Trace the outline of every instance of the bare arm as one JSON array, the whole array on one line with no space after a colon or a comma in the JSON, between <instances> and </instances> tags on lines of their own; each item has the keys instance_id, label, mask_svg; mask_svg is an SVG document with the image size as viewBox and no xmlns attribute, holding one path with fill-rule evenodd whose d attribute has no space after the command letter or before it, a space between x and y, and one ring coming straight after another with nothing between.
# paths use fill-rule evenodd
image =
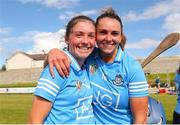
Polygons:
<instances>
[{"instance_id":1,"label":"bare arm","mask_svg":"<svg viewBox=\"0 0 180 125\"><path fill-rule=\"evenodd\" d=\"M48 114L51 109L52 105L52 103L40 97L36 96L35 96L33 100L32 108L30 114L29 119L28 123L29 121L29 124L42 124L45 118Z\"/></svg>"},{"instance_id":2,"label":"bare arm","mask_svg":"<svg viewBox=\"0 0 180 125\"><path fill-rule=\"evenodd\" d=\"M136 98L130 98L130 105L133 117L133 124L145 124L147 123L147 119L148 105L148 97L140 97Z\"/></svg>"},{"instance_id":3,"label":"bare arm","mask_svg":"<svg viewBox=\"0 0 180 125\"><path fill-rule=\"evenodd\" d=\"M69 74L70 64L71 62L67 55L61 50L60 50L56 48L55 48L51 50L50 50L48 54L48 62L46 63L49 63L51 76L54 78L55 77L53 69L54 65L57 69L59 74L63 77L67 77Z\"/></svg>"}]
</instances>

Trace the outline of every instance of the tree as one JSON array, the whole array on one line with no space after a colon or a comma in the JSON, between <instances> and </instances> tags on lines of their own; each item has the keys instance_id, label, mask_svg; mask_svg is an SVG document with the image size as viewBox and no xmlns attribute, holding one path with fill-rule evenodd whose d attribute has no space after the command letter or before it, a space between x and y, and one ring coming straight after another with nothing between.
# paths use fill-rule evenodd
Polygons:
<instances>
[{"instance_id":1,"label":"tree","mask_svg":"<svg viewBox=\"0 0 180 125\"><path fill-rule=\"evenodd\" d=\"M2 71L6 71L6 67L5 64L3 64L1 69Z\"/></svg>"}]
</instances>

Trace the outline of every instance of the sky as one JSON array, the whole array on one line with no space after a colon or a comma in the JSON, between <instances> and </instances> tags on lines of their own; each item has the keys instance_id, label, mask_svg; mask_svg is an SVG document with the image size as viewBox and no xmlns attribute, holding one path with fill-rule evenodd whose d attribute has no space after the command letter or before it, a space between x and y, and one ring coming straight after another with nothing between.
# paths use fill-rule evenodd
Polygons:
<instances>
[{"instance_id":1,"label":"sky","mask_svg":"<svg viewBox=\"0 0 180 125\"><path fill-rule=\"evenodd\" d=\"M64 37L65 27L68 21L74 16L83 14L89 16L95 20L97 16L101 14L101 10L107 7L111 7L118 13L121 18L123 23L124 33L127 39L127 43L125 47L127 52L134 58L146 58L157 46L167 35L173 32L180 32L180 0L0 0L0 67L6 62L5 60L11 57L15 53L19 51L30 53L40 53L47 52L53 48L61 48L65 45L64 41ZM179 43L159 56L169 56L180 55L180 40Z\"/></svg>"}]
</instances>

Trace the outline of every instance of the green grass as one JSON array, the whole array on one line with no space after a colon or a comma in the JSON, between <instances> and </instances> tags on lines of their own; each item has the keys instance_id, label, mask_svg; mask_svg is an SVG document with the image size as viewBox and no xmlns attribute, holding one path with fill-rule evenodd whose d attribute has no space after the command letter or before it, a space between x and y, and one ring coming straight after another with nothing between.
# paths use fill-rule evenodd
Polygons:
<instances>
[{"instance_id":1,"label":"green grass","mask_svg":"<svg viewBox=\"0 0 180 125\"><path fill-rule=\"evenodd\" d=\"M31 107L33 95L31 94L0 94L0 124L26 124L27 122L28 117ZM166 117L167 121L168 124L172 124L172 119L173 113L176 103L177 96L176 95L158 94L152 94L149 96L151 96L162 102L163 105L166 113Z\"/></svg>"},{"instance_id":2,"label":"green grass","mask_svg":"<svg viewBox=\"0 0 180 125\"><path fill-rule=\"evenodd\" d=\"M0 88L10 88L23 87L36 87L37 83L15 83L13 84L0 84Z\"/></svg>"},{"instance_id":3,"label":"green grass","mask_svg":"<svg viewBox=\"0 0 180 125\"><path fill-rule=\"evenodd\" d=\"M160 73L158 74L150 74L148 75L148 79L153 80L155 80L157 77L158 75L161 79L165 80L167 76L167 74L165 73ZM173 81L175 74L175 73L170 73L168 74L171 81L172 79Z\"/></svg>"},{"instance_id":4,"label":"green grass","mask_svg":"<svg viewBox=\"0 0 180 125\"><path fill-rule=\"evenodd\" d=\"M27 123L28 115L30 111L32 103L32 99L33 95L31 94L0 94L0 124L25 124Z\"/></svg>"},{"instance_id":5,"label":"green grass","mask_svg":"<svg viewBox=\"0 0 180 125\"><path fill-rule=\"evenodd\" d=\"M150 74L147 76L145 77L148 79L148 83L153 84L155 84L155 80L157 77L158 75L160 77L161 83L167 83L167 76L169 79L170 85L173 86L174 86L174 81L175 73L167 73L169 74L164 73L161 73L157 74Z\"/></svg>"},{"instance_id":6,"label":"green grass","mask_svg":"<svg viewBox=\"0 0 180 125\"><path fill-rule=\"evenodd\" d=\"M153 97L158 100L162 102L160 103L162 103L165 110L166 116L167 124L172 124L173 114L174 110L177 100L177 96L175 95L161 94L152 94L149 96Z\"/></svg>"}]
</instances>

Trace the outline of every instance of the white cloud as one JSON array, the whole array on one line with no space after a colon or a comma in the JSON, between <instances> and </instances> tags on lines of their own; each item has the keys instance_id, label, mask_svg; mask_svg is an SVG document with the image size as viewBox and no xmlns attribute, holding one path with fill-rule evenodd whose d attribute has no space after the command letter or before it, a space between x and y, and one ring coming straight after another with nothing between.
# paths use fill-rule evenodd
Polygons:
<instances>
[{"instance_id":1,"label":"white cloud","mask_svg":"<svg viewBox=\"0 0 180 125\"><path fill-rule=\"evenodd\" d=\"M170 32L179 32L180 34L180 13L175 13L168 15L165 19L165 21L162 28L168 30Z\"/></svg>"},{"instance_id":2,"label":"white cloud","mask_svg":"<svg viewBox=\"0 0 180 125\"><path fill-rule=\"evenodd\" d=\"M18 50L22 50L24 48L20 48L23 46L21 45L28 45L26 44L31 43L33 47L33 49L31 50L27 50L28 52L33 53L37 53L42 52L42 50L46 51L47 53L50 49L55 48L62 48L66 45L64 41L64 35L65 31L64 29L60 29L59 31L54 33L50 32L44 32L34 31L30 31L26 32L19 36L1 37L0 38L0 52L9 53L11 53ZM6 48L8 47L14 47L12 48ZM18 47L17 45L19 45L19 49Z\"/></svg>"},{"instance_id":3,"label":"white cloud","mask_svg":"<svg viewBox=\"0 0 180 125\"><path fill-rule=\"evenodd\" d=\"M69 11L65 12L65 14L60 14L59 17L60 20L68 19L78 15L84 15L89 16L97 14L99 11L98 9L91 9L93 10L88 10L84 11L77 13L79 12L75 12Z\"/></svg>"},{"instance_id":4,"label":"white cloud","mask_svg":"<svg viewBox=\"0 0 180 125\"><path fill-rule=\"evenodd\" d=\"M135 49L144 50L150 48L151 49L152 48L156 48L165 37L161 40L156 40L148 38L144 39L143 39L139 42L135 42L127 43L127 45L125 47L129 49L133 49L131 50ZM177 50L179 51L180 49L180 40L179 40L176 45L173 46L172 49ZM130 54L133 55L133 53ZM177 53L179 54L178 51ZM136 57L135 55L134 57Z\"/></svg>"},{"instance_id":5,"label":"white cloud","mask_svg":"<svg viewBox=\"0 0 180 125\"><path fill-rule=\"evenodd\" d=\"M65 18L69 18L65 15L59 15L59 19L62 20L67 19Z\"/></svg>"},{"instance_id":6,"label":"white cloud","mask_svg":"<svg viewBox=\"0 0 180 125\"><path fill-rule=\"evenodd\" d=\"M132 11L128 12L123 18L127 21L134 21L145 20L154 19L159 17L168 15L168 14L180 12L180 1L178 0L168 0L170 1L165 1L157 3L153 6L149 7L141 13L136 13L138 12Z\"/></svg>"},{"instance_id":7,"label":"white cloud","mask_svg":"<svg viewBox=\"0 0 180 125\"><path fill-rule=\"evenodd\" d=\"M9 27L0 27L0 33L1 37L3 35L9 35L11 33L12 29Z\"/></svg>"},{"instance_id":8,"label":"white cloud","mask_svg":"<svg viewBox=\"0 0 180 125\"><path fill-rule=\"evenodd\" d=\"M2 44L13 44L11 45L16 44L31 42L34 35L38 33L38 31L29 31L27 32L26 32L19 36L15 36L1 37L0 40Z\"/></svg>"},{"instance_id":9,"label":"white cloud","mask_svg":"<svg viewBox=\"0 0 180 125\"><path fill-rule=\"evenodd\" d=\"M59 31L54 33L50 32L45 32L39 33L35 35L33 41L34 39L34 42L33 49L28 51L30 53L42 53L40 52L45 51L47 53L50 49L55 48L64 48L62 47L66 46L64 39L65 30L64 29L60 29Z\"/></svg>"},{"instance_id":10,"label":"white cloud","mask_svg":"<svg viewBox=\"0 0 180 125\"><path fill-rule=\"evenodd\" d=\"M68 19L74 17L77 13L71 11L67 11L63 14L60 14L59 17L60 20Z\"/></svg>"},{"instance_id":11,"label":"white cloud","mask_svg":"<svg viewBox=\"0 0 180 125\"><path fill-rule=\"evenodd\" d=\"M17 0L20 2L25 4L28 3L36 3L44 5L48 7L54 7L58 9L69 8L75 6L77 6L78 5L80 0Z\"/></svg>"},{"instance_id":12,"label":"white cloud","mask_svg":"<svg viewBox=\"0 0 180 125\"><path fill-rule=\"evenodd\" d=\"M98 13L100 11L97 9L94 9L90 10L83 11L79 14L88 15L93 15Z\"/></svg>"},{"instance_id":13,"label":"white cloud","mask_svg":"<svg viewBox=\"0 0 180 125\"><path fill-rule=\"evenodd\" d=\"M146 49L151 47L155 47L160 43L157 41L152 39L146 38L148 39L143 39L139 42L128 43L126 47L126 48L135 49Z\"/></svg>"}]
</instances>

